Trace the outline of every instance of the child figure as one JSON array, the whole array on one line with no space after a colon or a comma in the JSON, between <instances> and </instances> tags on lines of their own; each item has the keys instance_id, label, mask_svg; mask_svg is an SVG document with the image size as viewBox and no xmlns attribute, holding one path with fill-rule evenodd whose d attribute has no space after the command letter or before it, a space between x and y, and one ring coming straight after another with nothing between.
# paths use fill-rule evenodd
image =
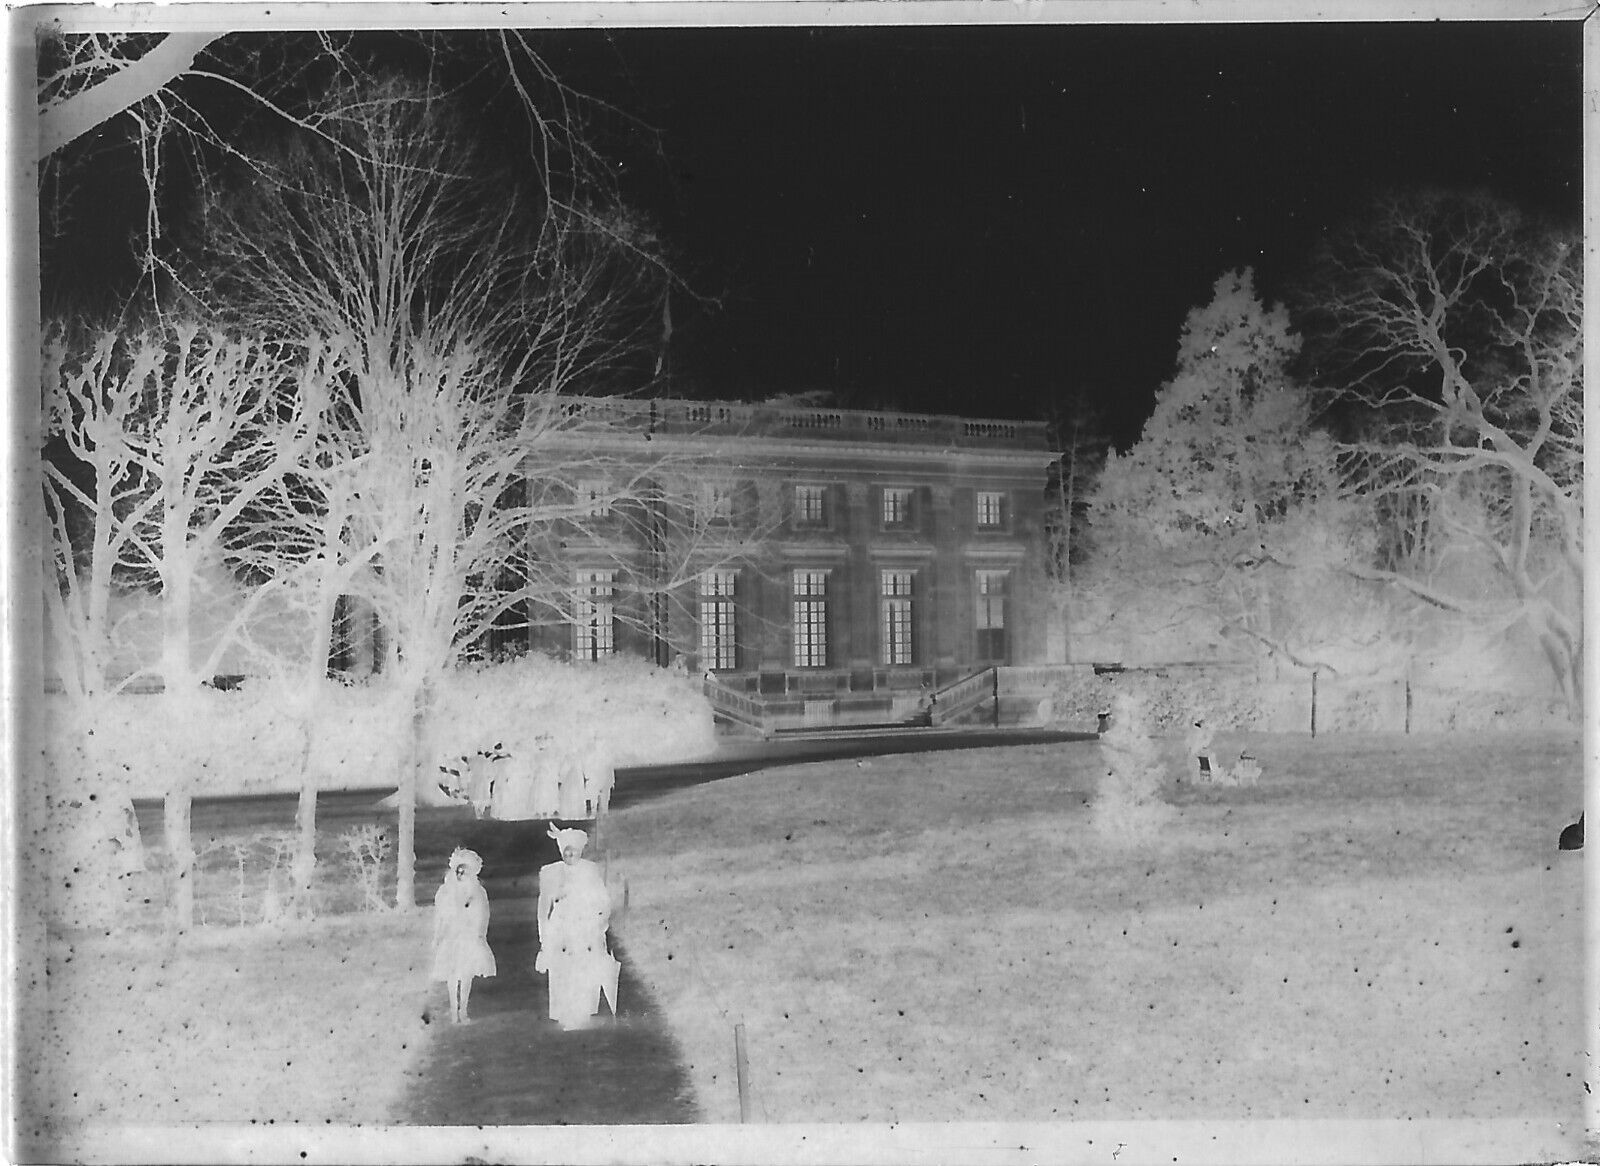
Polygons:
<instances>
[{"instance_id":1,"label":"child figure","mask_svg":"<svg viewBox=\"0 0 1600 1166\"><path fill-rule=\"evenodd\" d=\"M475 976L492 977L497 973L496 961L486 939L490 912L487 892L478 879L483 864L481 857L471 850L456 848L451 855L443 883L435 897L434 905L432 978L446 982L454 1023L470 1023L467 1012L472 981Z\"/></svg>"}]
</instances>

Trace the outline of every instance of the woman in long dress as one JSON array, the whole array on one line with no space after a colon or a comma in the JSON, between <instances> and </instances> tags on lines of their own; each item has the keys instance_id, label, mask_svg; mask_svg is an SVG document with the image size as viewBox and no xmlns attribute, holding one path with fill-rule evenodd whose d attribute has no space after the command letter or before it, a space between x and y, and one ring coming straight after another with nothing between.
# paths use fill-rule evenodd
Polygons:
<instances>
[{"instance_id":1,"label":"woman in long dress","mask_svg":"<svg viewBox=\"0 0 1600 1166\"><path fill-rule=\"evenodd\" d=\"M597 820L607 812L614 783L615 770L613 756L603 735L597 732L591 732L588 738L583 767L585 798L591 813Z\"/></svg>"},{"instance_id":2,"label":"woman in long dress","mask_svg":"<svg viewBox=\"0 0 1600 1166\"><path fill-rule=\"evenodd\" d=\"M556 817L560 811L560 774L551 736L542 732L536 739L530 767L530 789L527 807L527 817Z\"/></svg>"},{"instance_id":3,"label":"woman in long dress","mask_svg":"<svg viewBox=\"0 0 1600 1166\"><path fill-rule=\"evenodd\" d=\"M549 978L549 1017L567 1030L585 1027L599 1010L600 996L605 995L615 1015L619 964L608 951L605 940L612 906L599 865L580 856L589 839L583 830L556 828L552 823L548 834L556 840L563 859L541 868L537 922L540 948L534 967Z\"/></svg>"},{"instance_id":4,"label":"woman in long dress","mask_svg":"<svg viewBox=\"0 0 1600 1166\"><path fill-rule=\"evenodd\" d=\"M559 774L559 803L557 817L568 821L585 819L591 816L585 795L585 782L583 766L577 750L578 742L570 741L561 748L553 751L554 763Z\"/></svg>"},{"instance_id":5,"label":"woman in long dress","mask_svg":"<svg viewBox=\"0 0 1600 1166\"><path fill-rule=\"evenodd\" d=\"M432 980L444 980L449 994L453 1023L468 1023L468 1003L474 976L493 977L497 972L496 961L487 939L490 910L488 896L478 877L483 865L480 856L470 850L458 848L452 852L444 881L434 899Z\"/></svg>"}]
</instances>

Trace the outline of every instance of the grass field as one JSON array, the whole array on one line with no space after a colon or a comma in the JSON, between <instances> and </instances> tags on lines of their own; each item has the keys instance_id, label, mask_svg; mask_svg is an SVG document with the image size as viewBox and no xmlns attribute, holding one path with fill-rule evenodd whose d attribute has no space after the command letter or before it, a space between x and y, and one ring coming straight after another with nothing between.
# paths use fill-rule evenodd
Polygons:
<instances>
[{"instance_id":1,"label":"grass field","mask_svg":"<svg viewBox=\"0 0 1600 1166\"><path fill-rule=\"evenodd\" d=\"M1476 736L1235 736L1218 742L1221 757L1248 744L1266 770L1259 786L1230 790L1169 783L1176 818L1148 845L1113 845L1091 829L1088 812L1103 764L1094 743L949 752L800 765L714 782L610 815L602 846L631 892L614 925L681 1042L706 1120L738 1121L733 1026L745 1026L751 1120L771 1123L1084 1122L1093 1135L1128 1118L1216 1122L1274 1119L1521 1119L1538 1145L1560 1145L1558 1126L1582 1128L1582 852L1558 852L1555 838L1582 798L1576 736L1488 734ZM39 1056L27 1060L18 1090L37 1105L24 1140L45 1148L131 1128L166 1131L183 1122L309 1132L383 1124L417 1069L429 912L329 918L287 927L204 927L170 951L153 931L53 938L42 970L50 987Z\"/></svg>"},{"instance_id":2,"label":"grass field","mask_svg":"<svg viewBox=\"0 0 1600 1166\"><path fill-rule=\"evenodd\" d=\"M752 1120L774 1122L1046 1121L1059 1119L1488 1118L1582 1121L1580 853L1557 852L1556 835L1582 802L1577 734L1233 736L1218 741L1220 755L1248 745L1266 770L1255 788L1167 787L1178 816L1148 845L1111 845L1089 827L1087 809L1104 766L1093 743L1011 748L801 765L716 782L611 815L605 847L630 882L630 904L617 926L682 1042L708 1120L738 1121L734 1025L745 1026Z\"/></svg>"},{"instance_id":3,"label":"grass field","mask_svg":"<svg viewBox=\"0 0 1600 1166\"><path fill-rule=\"evenodd\" d=\"M311 1127L386 1121L404 1092L426 1036L421 1018L426 1000L429 912L333 917L291 927L200 928L176 948L166 949L157 934L77 935L52 940L48 954L49 1006L42 1055L29 1059L30 1076L19 1095L36 1101L24 1140L48 1152L57 1137L74 1138L86 1127L134 1127L197 1123Z\"/></svg>"}]
</instances>

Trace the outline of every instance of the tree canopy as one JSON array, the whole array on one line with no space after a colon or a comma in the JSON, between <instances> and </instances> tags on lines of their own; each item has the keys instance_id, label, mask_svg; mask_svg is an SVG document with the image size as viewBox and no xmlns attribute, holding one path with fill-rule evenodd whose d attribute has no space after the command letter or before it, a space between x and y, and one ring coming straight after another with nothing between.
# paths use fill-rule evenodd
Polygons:
<instances>
[{"instance_id":1,"label":"tree canopy","mask_svg":"<svg viewBox=\"0 0 1600 1166\"><path fill-rule=\"evenodd\" d=\"M1355 418L1345 449L1351 490L1383 506L1415 552L1408 561L1379 563L1364 573L1421 601L1488 626L1525 627L1537 640L1572 707L1581 705L1583 542L1582 459L1582 246L1577 231L1533 219L1488 195L1426 192L1387 197L1323 248L1305 292L1303 316L1314 339L1320 386Z\"/></svg>"},{"instance_id":2,"label":"tree canopy","mask_svg":"<svg viewBox=\"0 0 1600 1166\"><path fill-rule=\"evenodd\" d=\"M1215 282L1211 300L1190 312L1180 332L1175 375L1157 394L1155 407L1137 442L1125 454L1109 456L1090 505L1097 574L1104 585L1160 597L1166 620L1224 637L1236 636L1301 661L1313 650L1319 604L1294 591L1309 577L1360 553L1362 525L1359 507L1340 500L1334 443L1312 424L1312 397L1289 372L1301 343L1283 306L1262 301L1251 269L1228 271Z\"/></svg>"}]
</instances>

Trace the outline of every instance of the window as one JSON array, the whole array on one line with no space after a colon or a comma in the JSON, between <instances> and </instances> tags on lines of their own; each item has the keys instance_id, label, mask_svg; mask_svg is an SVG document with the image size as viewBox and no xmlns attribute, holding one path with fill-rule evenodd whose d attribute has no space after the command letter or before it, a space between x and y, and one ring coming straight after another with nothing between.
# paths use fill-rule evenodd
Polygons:
<instances>
[{"instance_id":1,"label":"window","mask_svg":"<svg viewBox=\"0 0 1600 1166\"><path fill-rule=\"evenodd\" d=\"M1006 596L1008 571L981 570L976 572L976 653L979 660L990 661L1003 660L1006 656L1005 627L1006 623Z\"/></svg>"},{"instance_id":2,"label":"window","mask_svg":"<svg viewBox=\"0 0 1600 1166\"><path fill-rule=\"evenodd\" d=\"M606 482L600 479L586 479L579 482L576 489L576 497L579 513L582 517L606 517L611 513L610 494Z\"/></svg>"},{"instance_id":3,"label":"window","mask_svg":"<svg viewBox=\"0 0 1600 1166\"><path fill-rule=\"evenodd\" d=\"M703 669L736 669L735 598L737 571L713 570L701 574L699 583L700 661Z\"/></svg>"},{"instance_id":4,"label":"window","mask_svg":"<svg viewBox=\"0 0 1600 1166\"><path fill-rule=\"evenodd\" d=\"M694 503L697 519L702 522L730 522L733 517L733 488L731 482L705 481L696 485Z\"/></svg>"},{"instance_id":5,"label":"window","mask_svg":"<svg viewBox=\"0 0 1600 1166\"><path fill-rule=\"evenodd\" d=\"M792 612L793 634L793 663L795 667L825 667L827 663L827 593L828 571L796 569L793 574L793 599Z\"/></svg>"},{"instance_id":6,"label":"window","mask_svg":"<svg viewBox=\"0 0 1600 1166\"><path fill-rule=\"evenodd\" d=\"M1005 522L1004 493L997 491L978 491L976 495L976 518L978 527L992 529L1004 527Z\"/></svg>"},{"instance_id":7,"label":"window","mask_svg":"<svg viewBox=\"0 0 1600 1166\"><path fill-rule=\"evenodd\" d=\"M614 625L614 571L589 570L577 572L577 591L574 604L574 654L578 659L595 660L613 655L615 650Z\"/></svg>"},{"instance_id":8,"label":"window","mask_svg":"<svg viewBox=\"0 0 1600 1166\"><path fill-rule=\"evenodd\" d=\"M883 488L882 495L881 524L885 529L909 527L912 523L912 490L908 488Z\"/></svg>"},{"instance_id":9,"label":"window","mask_svg":"<svg viewBox=\"0 0 1600 1166\"><path fill-rule=\"evenodd\" d=\"M880 575L881 615L881 662L890 665L906 665L913 663L913 610L912 606L913 572L905 570L881 570Z\"/></svg>"},{"instance_id":10,"label":"window","mask_svg":"<svg viewBox=\"0 0 1600 1166\"><path fill-rule=\"evenodd\" d=\"M329 661L328 665L330 674L366 675L378 671L382 667L381 628L371 604L346 594L336 597L331 627Z\"/></svg>"},{"instance_id":11,"label":"window","mask_svg":"<svg viewBox=\"0 0 1600 1166\"><path fill-rule=\"evenodd\" d=\"M794 511L794 521L797 526L821 527L826 525L827 520L826 501L826 486L801 484L795 486Z\"/></svg>"}]
</instances>

